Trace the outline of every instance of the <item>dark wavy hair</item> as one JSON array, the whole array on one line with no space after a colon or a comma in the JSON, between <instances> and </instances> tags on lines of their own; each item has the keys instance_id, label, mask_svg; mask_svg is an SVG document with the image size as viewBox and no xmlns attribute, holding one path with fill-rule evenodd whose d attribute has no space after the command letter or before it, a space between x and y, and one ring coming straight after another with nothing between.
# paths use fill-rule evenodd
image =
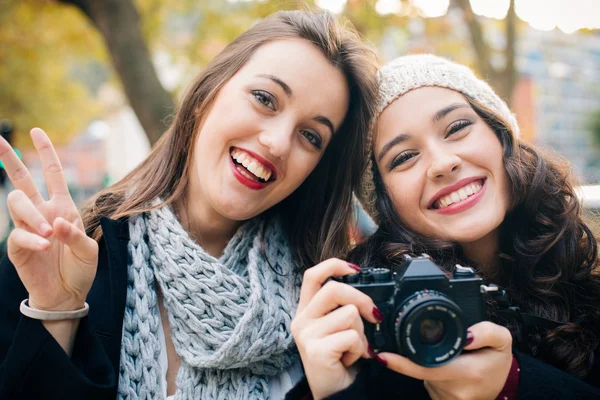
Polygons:
<instances>
[{"instance_id":1,"label":"dark wavy hair","mask_svg":"<svg viewBox=\"0 0 600 400\"><path fill-rule=\"evenodd\" d=\"M515 320L501 318L494 313L492 302L488 304L490 320L509 327L516 344L524 344L521 348L544 361L583 379L594 365L594 353L600 341L600 281L597 239L583 219L581 205L574 188L574 181L567 162L515 139L508 123L488 108L465 96L471 107L492 129L502 144L504 163L510 182L509 198L510 204L509 211L500 228L499 269L479 272L484 278L503 287L512 303L524 312L565 324L549 331L537 327L526 336ZM411 230L401 221L385 188L377 166L373 163L377 199L376 207L382 222L375 234L352 251L351 260L362 265L400 265L404 254L427 253L449 273L457 262L478 267L466 258L459 244L425 237Z\"/></svg>"}]
</instances>

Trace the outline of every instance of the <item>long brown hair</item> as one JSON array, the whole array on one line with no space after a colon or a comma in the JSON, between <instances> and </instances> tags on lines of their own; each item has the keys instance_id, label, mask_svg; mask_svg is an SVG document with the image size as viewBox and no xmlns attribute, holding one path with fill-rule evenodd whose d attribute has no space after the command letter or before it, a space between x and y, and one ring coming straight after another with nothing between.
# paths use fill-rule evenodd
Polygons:
<instances>
[{"instance_id":1,"label":"long brown hair","mask_svg":"<svg viewBox=\"0 0 600 400\"><path fill-rule=\"evenodd\" d=\"M478 271L489 281L504 286L512 303L524 312L566 324L552 330L536 329L525 338L516 321L501 319L490 309L490 316L494 321L507 326L511 331L517 343L525 343L525 350L544 361L583 378L594 365L594 353L600 341L600 283L597 239L582 218L582 208L574 188L575 183L567 163L557 156L542 152L534 147L515 140L508 123L488 108L465 96L472 109L491 127L502 144L504 165L510 181L510 210L500 228L500 267L496 270ZM459 244L425 237L409 229L400 219L386 190L379 172L373 162L377 198L376 205L382 224L372 237L354 250L351 259L364 265L401 263L403 254L429 253L439 265L450 271L457 262L477 267L466 258Z\"/></svg>"},{"instance_id":2,"label":"long brown hair","mask_svg":"<svg viewBox=\"0 0 600 400\"><path fill-rule=\"evenodd\" d=\"M375 78L377 63L375 54L371 48L362 42L355 31L342 25L331 14L323 12L283 11L271 15L240 35L207 65L184 97L172 123L145 160L122 180L93 197L83 210L83 220L88 233L98 241L102 234L98 223L101 216L119 219L173 203L183 196L188 185L188 174L193 154L196 132L220 89L250 58L257 48L271 41L286 39L305 39L317 46L329 61L344 74L350 89L350 103L344 122L334 136L316 168L296 191L268 212L280 214L293 249L306 268L326 258L343 255L348 249L349 220L351 216L351 189L358 183L360 171L364 164L365 135L373 115L377 85ZM150 208L150 202L159 196L164 203Z\"/></svg>"}]
</instances>

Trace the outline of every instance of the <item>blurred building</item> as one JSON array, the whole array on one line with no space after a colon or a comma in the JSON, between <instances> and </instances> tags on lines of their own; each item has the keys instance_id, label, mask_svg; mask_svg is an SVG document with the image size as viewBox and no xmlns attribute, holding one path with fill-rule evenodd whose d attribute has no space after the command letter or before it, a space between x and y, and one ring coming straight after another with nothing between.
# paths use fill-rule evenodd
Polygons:
<instances>
[{"instance_id":1,"label":"blurred building","mask_svg":"<svg viewBox=\"0 0 600 400\"><path fill-rule=\"evenodd\" d=\"M583 184L600 183L600 149L594 142L591 131L592 114L600 111L600 32L576 32L567 34L557 29L550 31L543 31L521 23L518 33L516 47L516 66L519 76L511 101L511 105L518 118L523 140L556 150L573 163L575 173ZM389 26L379 47L384 61L409 53L431 52L474 67L476 58L467 26L464 21L462 11L450 8L445 16L436 20L438 32L432 38L430 25L421 18L411 18L406 27ZM478 17L484 28L485 38L492 51L491 64L502 69L505 62L502 52L506 45L505 29L503 21L482 17Z\"/></svg>"},{"instance_id":2,"label":"blurred building","mask_svg":"<svg viewBox=\"0 0 600 400\"><path fill-rule=\"evenodd\" d=\"M600 34L580 33L566 34L556 29L549 33L529 28L519 36L517 68L524 80L531 79L530 94L522 93L531 97L534 120L534 142L557 150L574 164L576 172L584 183L600 183L600 151L594 144L590 130L591 116L600 109Z\"/></svg>"}]
</instances>

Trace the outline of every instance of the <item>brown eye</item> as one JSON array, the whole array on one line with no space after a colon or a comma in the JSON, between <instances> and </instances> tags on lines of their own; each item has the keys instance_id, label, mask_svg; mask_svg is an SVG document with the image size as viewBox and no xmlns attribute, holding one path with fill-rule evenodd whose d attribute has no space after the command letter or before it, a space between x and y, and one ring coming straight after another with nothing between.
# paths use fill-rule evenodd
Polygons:
<instances>
[{"instance_id":1,"label":"brown eye","mask_svg":"<svg viewBox=\"0 0 600 400\"><path fill-rule=\"evenodd\" d=\"M320 136L310 131L303 130L302 133L310 143L318 149L320 149L322 145L322 140Z\"/></svg>"},{"instance_id":2,"label":"brown eye","mask_svg":"<svg viewBox=\"0 0 600 400\"><path fill-rule=\"evenodd\" d=\"M267 92L259 90L255 90L251 92L257 100L263 105L268 108L274 111L275 111L274 100L273 96Z\"/></svg>"}]
</instances>

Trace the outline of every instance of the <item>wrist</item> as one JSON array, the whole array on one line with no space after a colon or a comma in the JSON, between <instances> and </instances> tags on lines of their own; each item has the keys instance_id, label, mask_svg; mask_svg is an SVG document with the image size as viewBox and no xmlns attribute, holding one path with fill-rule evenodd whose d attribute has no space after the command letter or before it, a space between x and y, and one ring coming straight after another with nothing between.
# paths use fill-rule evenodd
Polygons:
<instances>
[{"instance_id":1,"label":"wrist","mask_svg":"<svg viewBox=\"0 0 600 400\"><path fill-rule=\"evenodd\" d=\"M71 320L49 321L40 321L46 330L53 336L56 341L67 354L70 358L71 354L72 356L75 340L81 319L75 319Z\"/></svg>"},{"instance_id":2,"label":"wrist","mask_svg":"<svg viewBox=\"0 0 600 400\"><path fill-rule=\"evenodd\" d=\"M496 398L496 400L513 400L517 399L518 395L519 382L520 376L520 369L518 361L513 354L511 366L506 380L504 386Z\"/></svg>"},{"instance_id":3,"label":"wrist","mask_svg":"<svg viewBox=\"0 0 600 400\"><path fill-rule=\"evenodd\" d=\"M29 296L27 303L32 308L44 311L73 311L82 309L85 305L85 300L70 299L53 305L48 305L38 301L33 297Z\"/></svg>"}]
</instances>

